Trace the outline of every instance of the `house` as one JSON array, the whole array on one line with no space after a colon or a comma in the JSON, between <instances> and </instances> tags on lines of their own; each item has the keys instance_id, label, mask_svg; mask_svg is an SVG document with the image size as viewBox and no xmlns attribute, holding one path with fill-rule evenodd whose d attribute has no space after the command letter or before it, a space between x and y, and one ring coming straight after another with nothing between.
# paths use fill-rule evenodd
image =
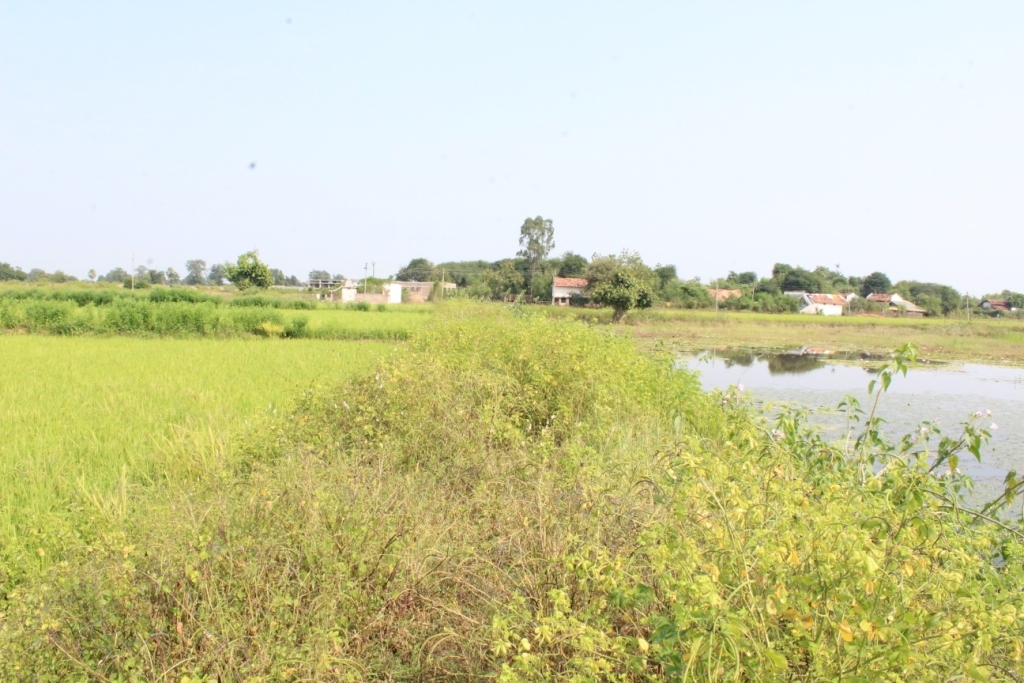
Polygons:
<instances>
[{"instance_id":1,"label":"house","mask_svg":"<svg viewBox=\"0 0 1024 683\"><path fill-rule=\"evenodd\" d=\"M1009 312L1018 310L1010 306L1009 302L1005 300L993 300L987 299L982 301L980 305L982 309L998 312Z\"/></svg>"},{"instance_id":2,"label":"house","mask_svg":"<svg viewBox=\"0 0 1024 683\"><path fill-rule=\"evenodd\" d=\"M926 311L897 294L872 293L866 297L866 301L882 304L887 312L896 315L904 315L907 317L923 317Z\"/></svg>"},{"instance_id":3,"label":"house","mask_svg":"<svg viewBox=\"0 0 1024 683\"><path fill-rule=\"evenodd\" d=\"M849 302L857 295L850 293L829 294L788 291L784 295L800 299L801 303L799 312L803 314L809 314L831 316L841 316Z\"/></svg>"},{"instance_id":4,"label":"house","mask_svg":"<svg viewBox=\"0 0 1024 683\"><path fill-rule=\"evenodd\" d=\"M743 293L742 290L736 289L723 289L709 288L708 291L712 298L720 302L733 298L737 298L742 297Z\"/></svg>"},{"instance_id":5,"label":"house","mask_svg":"<svg viewBox=\"0 0 1024 683\"><path fill-rule=\"evenodd\" d=\"M552 291L552 305L563 306L569 305L574 295L581 297L585 295L585 291L588 285L588 280L583 278L564 277L554 277Z\"/></svg>"}]
</instances>

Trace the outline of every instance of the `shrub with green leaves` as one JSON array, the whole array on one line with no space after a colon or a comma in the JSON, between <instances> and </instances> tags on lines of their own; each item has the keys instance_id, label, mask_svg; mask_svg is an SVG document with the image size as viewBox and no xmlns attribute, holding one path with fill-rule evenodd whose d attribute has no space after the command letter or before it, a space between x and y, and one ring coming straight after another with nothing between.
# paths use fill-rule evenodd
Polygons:
<instances>
[{"instance_id":1,"label":"shrub with green leaves","mask_svg":"<svg viewBox=\"0 0 1024 683\"><path fill-rule=\"evenodd\" d=\"M933 453L924 439L885 444L873 412L850 450L826 443L795 414L783 414L773 426L736 392L702 393L694 375L673 370L670 358L641 356L630 343L576 323L508 310L452 304L435 323L358 380L307 391L293 410L248 431L236 459L135 501L127 524L96 523L96 539L74 551L48 575L12 590L0 614L0 679L213 680L440 680L490 678L505 681L1020 680L1022 667L1022 549L1018 525L963 506L961 476L936 476L962 450L978 451L984 434L969 424L960 440L945 437ZM906 357L899 356L881 380L886 387Z\"/></svg>"}]
</instances>

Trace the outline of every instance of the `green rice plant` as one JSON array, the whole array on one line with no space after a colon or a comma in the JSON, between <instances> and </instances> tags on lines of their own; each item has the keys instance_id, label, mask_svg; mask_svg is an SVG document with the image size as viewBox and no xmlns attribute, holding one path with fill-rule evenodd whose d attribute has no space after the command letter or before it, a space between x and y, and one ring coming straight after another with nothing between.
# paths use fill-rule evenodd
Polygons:
<instances>
[{"instance_id":1,"label":"green rice plant","mask_svg":"<svg viewBox=\"0 0 1024 683\"><path fill-rule=\"evenodd\" d=\"M773 426L735 391L704 394L691 374L672 370L671 359L639 355L630 342L580 324L513 309L455 305L367 373L302 393L294 408L255 421L230 457L189 460L193 479L135 494L116 474L92 534L38 579L27 580L9 594L0 623L0 677L23 678L282 680L440 680L489 678L504 681L1018 680L1022 675L1024 603L1021 533L1006 523L982 523L959 505L955 492L905 451L872 441L861 456L824 442L795 415ZM881 468L861 468L856 458L871 456ZM200 438L185 450L215 448Z\"/></svg>"},{"instance_id":2,"label":"green rice plant","mask_svg":"<svg viewBox=\"0 0 1024 683\"><path fill-rule=\"evenodd\" d=\"M147 299L154 303L211 303L217 305L222 301L221 297L214 296L203 292L191 289L174 287L175 288L161 287L156 287L149 292Z\"/></svg>"},{"instance_id":3,"label":"green rice plant","mask_svg":"<svg viewBox=\"0 0 1024 683\"><path fill-rule=\"evenodd\" d=\"M0 442L0 604L14 582L58 559L63 548L92 540L97 532L93 519L97 511L125 510L124 494L210 472L211 463L222 462L232 448L228 435L245 421L288 405L292 396L317 381L339 378L370 365L388 346L372 343L337 344L311 340L201 339L152 339L0 335L0 432L4 437Z\"/></svg>"}]
</instances>

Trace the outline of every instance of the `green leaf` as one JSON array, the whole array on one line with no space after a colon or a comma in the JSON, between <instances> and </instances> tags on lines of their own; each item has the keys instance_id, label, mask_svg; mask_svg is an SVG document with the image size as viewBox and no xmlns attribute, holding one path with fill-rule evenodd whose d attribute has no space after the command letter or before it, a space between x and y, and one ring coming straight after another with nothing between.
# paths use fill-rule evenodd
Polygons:
<instances>
[{"instance_id":1,"label":"green leaf","mask_svg":"<svg viewBox=\"0 0 1024 683\"><path fill-rule=\"evenodd\" d=\"M776 670L782 671L788 668L788 661L785 656L772 650L769 649L764 651L765 656Z\"/></svg>"}]
</instances>

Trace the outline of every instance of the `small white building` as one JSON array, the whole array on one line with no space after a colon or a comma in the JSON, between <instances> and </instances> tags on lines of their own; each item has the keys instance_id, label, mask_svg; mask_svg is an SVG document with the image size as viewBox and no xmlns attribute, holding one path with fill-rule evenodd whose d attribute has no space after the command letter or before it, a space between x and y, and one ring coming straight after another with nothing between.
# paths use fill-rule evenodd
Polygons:
<instances>
[{"instance_id":1,"label":"small white building","mask_svg":"<svg viewBox=\"0 0 1024 683\"><path fill-rule=\"evenodd\" d=\"M855 294L815 294L803 292L785 292L786 295L800 299L801 303L800 313L805 314L832 316L839 316L843 315L844 308L849 304L850 300L856 296Z\"/></svg>"},{"instance_id":2,"label":"small white building","mask_svg":"<svg viewBox=\"0 0 1024 683\"><path fill-rule=\"evenodd\" d=\"M552 296L552 305L565 306L569 305L573 295L584 296L588 284L588 280L581 278L568 278L554 277L553 281Z\"/></svg>"}]
</instances>

